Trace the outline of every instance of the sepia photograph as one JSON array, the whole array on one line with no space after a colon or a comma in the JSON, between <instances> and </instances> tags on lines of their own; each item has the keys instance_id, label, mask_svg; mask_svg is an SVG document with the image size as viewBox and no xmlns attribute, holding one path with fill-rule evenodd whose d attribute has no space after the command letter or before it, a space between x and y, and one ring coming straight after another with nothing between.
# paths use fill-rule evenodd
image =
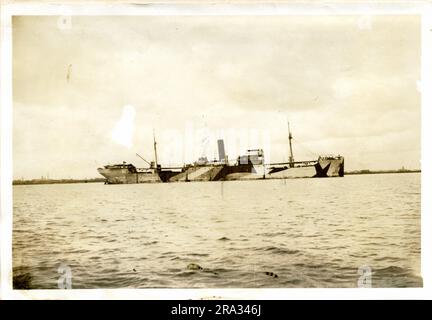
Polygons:
<instances>
[{"instance_id":1,"label":"sepia photograph","mask_svg":"<svg viewBox=\"0 0 432 320\"><path fill-rule=\"evenodd\" d=\"M12 42L12 289L101 289L356 288L422 288L421 243L421 15L412 14L255 14L47 15L13 15L11 28Z\"/></svg>"}]
</instances>

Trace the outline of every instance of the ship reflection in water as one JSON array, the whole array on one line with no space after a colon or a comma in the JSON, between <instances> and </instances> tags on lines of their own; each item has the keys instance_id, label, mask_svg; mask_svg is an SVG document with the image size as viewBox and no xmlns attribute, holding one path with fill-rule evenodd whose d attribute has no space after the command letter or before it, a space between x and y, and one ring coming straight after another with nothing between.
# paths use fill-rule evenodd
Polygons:
<instances>
[{"instance_id":1,"label":"ship reflection in water","mask_svg":"<svg viewBox=\"0 0 432 320\"><path fill-rule=\"evenodd\" d=\"M102 168L98 168L98 172L106 178L105 184L123 184L169 182L208 181L245 180L272 179L296 178L319 177L344 177L344 157L340 156L319 156L317 160L303 161L294 161L291 142L292 138L291 132L289 132L290 157L288 162L265 164L264 151L261 149L253 149L247 150L247 154L238 157L234 162L229 160L225 153L224 143L223 140L218 140L219 159L211 162L205 157L201 157L195 163L185 165L181 167L168 167L164 168L157 162L157 153L156 142L154 139L154 145L155 161L149 162L137 154L138 156L149 164L149 168L138 168L132 164L123 163L121 164L107 165Z\"/></svg>"}]
</instances>

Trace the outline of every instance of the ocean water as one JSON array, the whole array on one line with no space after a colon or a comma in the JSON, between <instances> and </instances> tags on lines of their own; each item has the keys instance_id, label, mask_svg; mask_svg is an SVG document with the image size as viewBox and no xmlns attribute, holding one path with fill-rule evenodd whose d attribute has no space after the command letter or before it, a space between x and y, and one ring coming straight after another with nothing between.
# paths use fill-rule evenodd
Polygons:
<instances>
[{"instance_id":1,"label":"ocean water","mask_svg":"<svg viewBox=\"0 0 432 320\"><path fill-rule=\"evenodd\" d=\"M97 183L13 186L13 270L17 288L24 281L27 288L57 288L63 271L59 267L70 270L70 283L73 288L190 288L357 287L359 282L369 284L373 287L422 287L420 271L420 173L345 176L341 178L180 183L162 184L106 185ZM187 267L192 263L199 265L203 269Z\"/></svg>"}]
</instances>

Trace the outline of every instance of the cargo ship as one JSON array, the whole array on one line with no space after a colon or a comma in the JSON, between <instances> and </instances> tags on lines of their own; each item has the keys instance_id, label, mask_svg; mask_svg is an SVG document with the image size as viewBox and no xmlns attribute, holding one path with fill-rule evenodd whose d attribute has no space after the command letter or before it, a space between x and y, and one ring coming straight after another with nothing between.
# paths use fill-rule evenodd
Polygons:
<instances>
[{"instance_id":1,"label":"cargo ship","mask_svg":"<svg viewBox=\"0 0 432 320\"><path fill-rule=\"evenodd\" d=\"M292 135L288 124L289 142L289 150L290 154L288 162L274 163L265 163L264 149L248 149L245 155L238 156L235 161L229 161L226 155L223 140L218 140L219 159L210 161L205 157L200 158L192 164L187 164L180 167L163 167L158 163L157 154L157 144L154 136L154 161L149 162L137 154L143 160L148 164L148 168L139 168L130 163L107 165L96 170L106 179L105 184L161 183L172 182L211 181L253 180L264 179L312 178L335 177L344 177L344 157L331 155L320 156L315 160L295 161L292 149Z\"/></svg>"}]
</instances>

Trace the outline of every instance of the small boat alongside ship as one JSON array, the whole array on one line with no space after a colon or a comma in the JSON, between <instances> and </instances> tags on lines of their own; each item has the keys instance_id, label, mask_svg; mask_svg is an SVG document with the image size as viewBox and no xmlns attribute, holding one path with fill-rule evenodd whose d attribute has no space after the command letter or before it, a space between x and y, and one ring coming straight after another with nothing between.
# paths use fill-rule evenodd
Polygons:
<instances>
[{"instance_id":1,"label":"small boat alongside ship","mask_svg":"<svg viewBox=\"0 0 432 320\"><path fill-rule=\"evenodd\" d=\"M290 154L288 162L265 164L264 151L261 149L248 149L246 154L238 157L234 163L230 162L225 154L224 141L218 139L218 144L219 160L208 161L206 157L202 157L192 164L187 164L181 167L163 167L158 163L157 156L157 145L154 137L154 161L149 162L137 154L143 160L148 163L149 168L138 168L132 164L123 162L122 164L106 165L102 168L97 169L100 174L105 177L105 184L161 183L167 182L212 181L249 180L268 179L305 178L315 177L319 178L326 177L344 177L344 157L339 155L335 156L330 155L324 156L319 156L317 160L301 161L295 161L293 156L292 147L292 135L289 129L289 142Z\"/></svg>"}]
</instances>

